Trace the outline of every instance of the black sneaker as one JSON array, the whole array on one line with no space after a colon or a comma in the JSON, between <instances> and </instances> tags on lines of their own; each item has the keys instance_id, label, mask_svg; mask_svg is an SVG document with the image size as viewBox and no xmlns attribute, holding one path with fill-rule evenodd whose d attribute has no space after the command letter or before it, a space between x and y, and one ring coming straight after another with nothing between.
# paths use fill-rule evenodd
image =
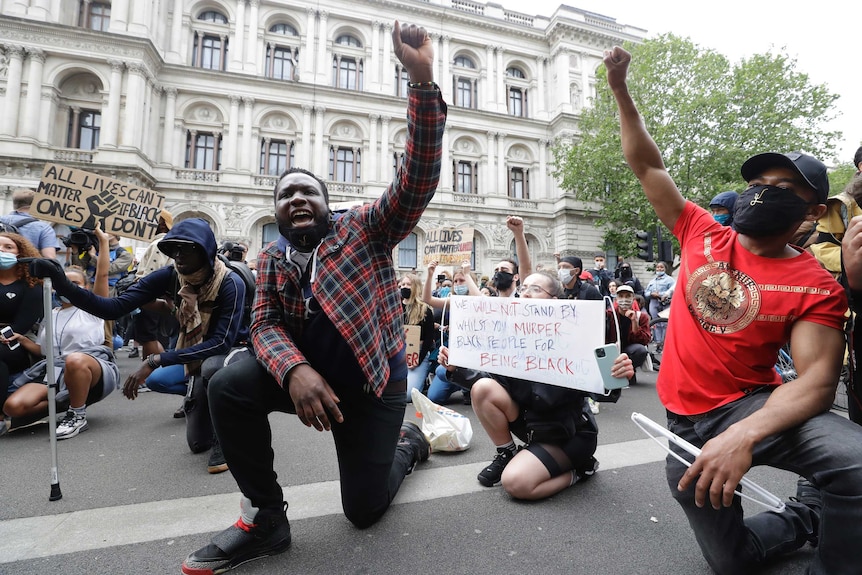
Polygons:
<instances>
[{"instance_id":1,"label":"black sneaker","mask_svg":"<svg viewBox=\"0 0 862 575\"><path fill-rule=\"evenodd\" d=\"M797 479L797 491L795 497L789 497L790 500L807 506L812 512L812 534L808 537L808 541L813 547L817 547L818 543L819 524L820 514L822 507L822 499L820 490L811 482L801 476Z\"/></svg>"},{"instance_id":2,"label":"black sneaker","mask_svg":"<svg viewBox=\"0 0 862 575\"><path fill-rule=\"evenodd\" d=\"M417 463L426 461L431 453L430 445L419 427L415 424L411 422L404 422L401 427L400 434L397 445L399 447L407 447L413 451L413 460L411 465L407 472L409 475Z\"/></svg>"},{"instance_id":3,"label":"black sneaker","mask_svg":"<svg viewBox=\"0 0 862 575\"><path fill-rule=\"evenodd\" d=\"M517 451L513 451L503 448L498 448L497 453L491 463L480 472L477 477L478 481L484 486L491 487L500 482L503 471L515 455Z\"/></svg>"},{"instance_id":4,"label":"black sneaker","mask_svg":"<svg viewBox=\"0 0 862 575\"><path fill-rule=\"evenodd\" d=\"M189 575L213 575L223 573L250 561L284 552L290 544L291 540L290 526L286 514L287 503L283 503L283 509L260 509L255 516L255 523L247 526L240 517L235 524L213 537L210 544L190 554L182 564L182 573Z\"/></svg>"},{"instance_id":5,"label":"black sneaker","mask_svg":"<svg viewBox=\"0 0 862 575\"><path fill-rule=\"evenodd\" d=\"M135 347L128 353L128 358L136 358L140 356L139 348Z\"/></svg>"},{"instance_id":6,"label":"black sneaker","mask_svg":"<svg viewBox=\"0 0 862 575\"><path fill-rule=\"evenodd\" d=\"M207 465L207 471L211 474L216 474L224 472L228 470L228 465L226 461L217 438L214 437Z\"/></svg>"},{"instance_id":7,"label":"black sneaker","mask_svg":"<svg viewBox=\"0 0 862 575\"><path fill-rule=\"evenodd\" d=\"M184 418L186 417L185 408L185 402L183 402L180 406L173 414L173 418L178 419Z\"/></svg>"},{"instance_id":8,"label":"black sneaker","mask_svg":"<svg viewBox=\"0 0 862 575\"><path fill-rule=\"evenodd\" d=\"M575 468L576 482L582 482L590 479L599 469L599 463L592 455L583 465Z\"/></svg>"}]
</instances>

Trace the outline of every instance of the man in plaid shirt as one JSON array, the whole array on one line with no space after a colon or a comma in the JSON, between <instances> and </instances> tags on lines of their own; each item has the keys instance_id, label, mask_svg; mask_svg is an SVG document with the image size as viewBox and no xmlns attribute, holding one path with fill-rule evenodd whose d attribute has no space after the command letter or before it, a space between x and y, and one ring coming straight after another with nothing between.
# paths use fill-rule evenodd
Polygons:
<instances>
[{"instance_id":1,"label":"man in plaid shirt","mask_svg":"<svg viewBox=\"0 0 862 575\"><path fill-rule=\"evenodd\" d=\"M319 177L305 170L292 169L282 175L275 189L275 211L281 237L259 253L256 297L252 314L251 338L256 356L221 369L210 382L209 397L214 426L230 469L243 493L240 519L185 560L182 573L198 575L220 573L247 561L285 551L291 538L282 491L274 471L268 414L275 410L297 414L304 425L332 432L338 455L343 508L348 519L361 529L374 524L387 509L404 479L417 462L428 458L430 447L416 424L403 422L407 372L400 300L390 252L414 228L438 186L446 106L433 79L433 44L425 30L412 25L401 28L396 20L393 31L393 49L410 76L408 100L408 137L403 167L383 195L374 202L335 216L329 211L327 188Z\"/></svg>"}]
</instances>

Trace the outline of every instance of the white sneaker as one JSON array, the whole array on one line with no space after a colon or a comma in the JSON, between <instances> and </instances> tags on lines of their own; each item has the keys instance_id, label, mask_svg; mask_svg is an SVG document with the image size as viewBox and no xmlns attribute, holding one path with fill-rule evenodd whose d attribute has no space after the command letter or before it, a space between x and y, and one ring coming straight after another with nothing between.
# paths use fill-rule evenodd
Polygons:
<instances>
[{"instance_id":1,"label":"white sneaker","mask_svg":"<svg viewBox=\"0 0 862 575\"><path fill-rule=\"evenodd\" d=\"M594 414L598 414L600 410L600 407L598 402L591 398L587 398L590 409L590 411Z\"/></svg>"},{"instance_id":2,"label":"white sneaker","mask_svg":"<svg viewBox=\"0 0 862 575\"><path fill-rule=\"evenodd\" d=\"M88 429L88 425L86 415L79 415L70 409L66 414L62 421L58 425L56 431L57 439L65 439L73 437Z\"/></svg>"}]
</instances>

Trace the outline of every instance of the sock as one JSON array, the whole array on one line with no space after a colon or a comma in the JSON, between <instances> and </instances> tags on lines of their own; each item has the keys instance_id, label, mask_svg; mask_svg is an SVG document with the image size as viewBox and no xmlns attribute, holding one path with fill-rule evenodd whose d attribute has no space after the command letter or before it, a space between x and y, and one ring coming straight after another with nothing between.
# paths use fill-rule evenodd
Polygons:
<instances>
[{"instance_id":1,"label":"sock","mask_svg":"<svg viewBox=\"0 0 862 575\"><path fill-rule=\"evenodd\" d=\"M86 417L86 405L85 405L81 407L69 407L69 410L73 412L78 416Z\"/></svg>"},{"instance_id":2,"label":"sock","mask_svg":"<svg viewBox=\"0 0 862 575\"><path fill-rule=\"evenodd\" d=\"M504 451L508 451L514 455L516 448L514 441L510 440L506 445L500 445L496 446L497 450L501 452Z\"/></svg>"}]
</instances>

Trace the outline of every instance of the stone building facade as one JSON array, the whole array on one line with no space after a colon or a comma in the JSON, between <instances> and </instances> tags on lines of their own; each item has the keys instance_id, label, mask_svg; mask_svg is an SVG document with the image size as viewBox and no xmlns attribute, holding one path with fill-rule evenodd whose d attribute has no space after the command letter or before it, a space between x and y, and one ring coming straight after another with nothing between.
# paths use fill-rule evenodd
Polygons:
<instances>
[{"instance_id":1,"label":"stone building facade","mask_svg":"<svg viewBox=\"0 0 862 575\"><path fill-rule=\"evenodd\" d=\"M406 77L392 51L391 33L394 19L426 26L434 40L437 80L450 107L445 134L441 185L414 234L397 248L394 261L401 271L421 266L426 231L445 226L475 228L474 269L488 273L496 261L512 254L513 239L504 222L508 213L523 216L534 263L552 263L555 250L591 258L601 239L591 207L562 192L553 176L553 143L577 138L579 114L589 102L603 50L627 40L643 39L645 31L590 12L561 5L553 14L532 16L473 0L314 0L0 0L0 209L11 211L9 195L15 187L36 185L45 162L61 163L145 186L164 194L175 219L196 216L209 220L218 239L244 242L253 254L276 236L272 195L278 172L290 166L306 167L327 180L332 202L367 202L379 196L393 176L404 149Z\"/></svg>"}]
</instances>

